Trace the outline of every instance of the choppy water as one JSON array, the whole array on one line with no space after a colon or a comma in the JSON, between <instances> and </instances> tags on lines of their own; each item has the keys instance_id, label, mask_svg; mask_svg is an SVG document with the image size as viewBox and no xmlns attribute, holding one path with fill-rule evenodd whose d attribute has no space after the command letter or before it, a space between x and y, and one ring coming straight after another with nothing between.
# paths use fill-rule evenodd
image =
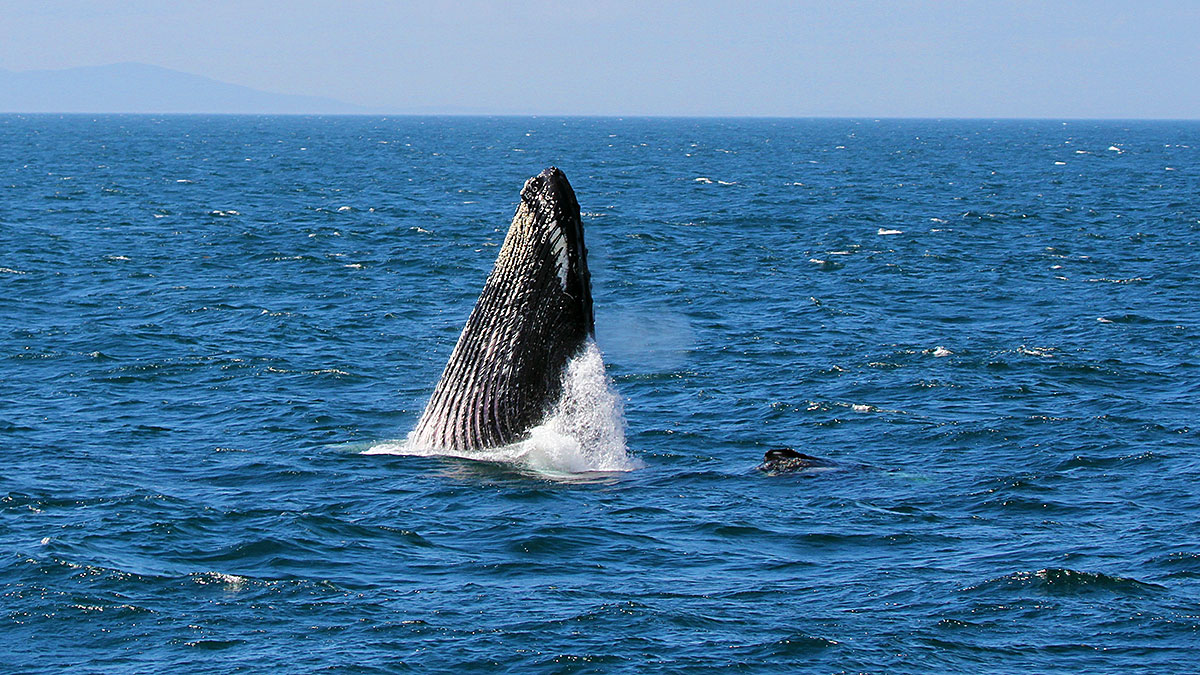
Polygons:
<instances>
[{"instance_id":1,"label":"choppy water","mask_svg":"<svg viewBox=\"0 0 1200 675\"><path fill-rule=\"evenodd\" d=\"M11 672L377 672L457 670L532 672L932 672L1191 672L1200 643L1200 339L1200 123L922 121L0 116L0 645ZM585 213L600 348L625 406L628 453L642 468L564 479L526 465L362 453L407 434L430 393L495 256L524 179L552 163L567 171ZM782 444L838 461L844 470L770 477L753 470L765 449Z\"/></svg>"}]
</instances>

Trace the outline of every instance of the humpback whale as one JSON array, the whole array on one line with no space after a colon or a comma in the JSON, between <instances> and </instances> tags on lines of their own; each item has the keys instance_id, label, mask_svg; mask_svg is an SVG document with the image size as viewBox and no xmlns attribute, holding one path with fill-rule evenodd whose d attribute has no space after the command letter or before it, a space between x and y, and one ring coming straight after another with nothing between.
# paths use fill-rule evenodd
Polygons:
<instances>
[{"instance_id":1,"label":"humpback whale","mask_svg":"<svg viewBox=\"0 0 1200 675\"><path fill-rule=\"evenodd\" d=\"M465 451L504 446L524 439L532 428L541 423L562 394L564 372L570 360L581 352L595 331L590 282L579 205L565 174L553 166L524 183L520 202L492 270L409 442L434 450Z\"/></svg>"},{"instance_id":2,"label":"humpback whale","mask_svg":"<svg viewBox=\"0 0 1200 675\"><path fill-rule=\"evenodd\" d=\"M769 474L789 473L814 468L835 468L836 464L828 460L802 453L787 447L769 449L764 455L763 461L756 469Z\"/></svg>"}]
</instances>

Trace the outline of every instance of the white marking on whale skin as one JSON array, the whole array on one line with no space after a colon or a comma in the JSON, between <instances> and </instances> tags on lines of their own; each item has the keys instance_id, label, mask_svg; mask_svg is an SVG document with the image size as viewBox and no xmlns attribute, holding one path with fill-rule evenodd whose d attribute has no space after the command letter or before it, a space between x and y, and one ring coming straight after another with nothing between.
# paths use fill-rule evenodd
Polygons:
<instances>
[{"instance_id":1,"label":"white marking on whale skin","mask_svg":"<svg viewBox=\"0 0 1200 675\"><path fill-rule=\"evenodd\" d=\"M559 226L558 221L554 220L548 225L553 229L554 235L552 242L553 251L556 262L556 269L563 291L567 291L567 278L569 267L569 259L567 254L566 239L564 234Z\"/></svg>"}]
</instances>

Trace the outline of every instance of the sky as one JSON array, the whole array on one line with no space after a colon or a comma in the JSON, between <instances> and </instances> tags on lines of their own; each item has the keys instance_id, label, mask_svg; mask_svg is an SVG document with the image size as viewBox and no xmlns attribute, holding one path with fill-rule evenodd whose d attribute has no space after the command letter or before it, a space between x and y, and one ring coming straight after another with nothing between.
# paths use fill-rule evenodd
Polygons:
<instances>
[{"instance_id":1,"label":"sky","mask_svg":"<svg viewBox=\"0 0 1200 675\"><path fill-rule=\"evenodd\" d=\"M695 2L522 0L504 2L245 0L165 1L0 0L0 68L18 72L138 61L272 92L328 97L381 112L610 115L1099 118L1200 118L1200 0L1088 1L947 0Z\"/></svg>"}]
</instances>

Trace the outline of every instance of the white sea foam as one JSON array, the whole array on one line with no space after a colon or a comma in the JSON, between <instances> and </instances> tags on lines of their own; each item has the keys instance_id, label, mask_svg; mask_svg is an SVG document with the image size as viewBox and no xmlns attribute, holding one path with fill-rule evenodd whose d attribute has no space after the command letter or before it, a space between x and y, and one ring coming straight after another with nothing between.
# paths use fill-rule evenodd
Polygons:
<instances>
[{"instance_id":1,"label":"white sea foam","mask_svg":"<svg viewBox=\"0 0 1200 675\"><path fill-rule=\"evenodd\" d=\"M625 440L623 402L605 371L601 353L594 341L589 340L584 350L570 362L564 377L562 395L545 422L531 430L526 439L503 447L460 452L422 447L413 443L412 433L404 442L385 442L372 447L363 454L389 454L427 456L453 456L482 461L513 464L550 476L568 476L591 472L623 472L639 468L643 463L627 454Z\"/></svg>"},{"instance_id":2,"label":"white sea foam","mask_svg":"<svg viewBox=\"0 0 1200 675\"><path fill-rule=\"evenodd\" d=\"M904 231L893 229L879 228L876 234L881 236L902 234Z\"/></svg>"},{"instance_id":3,"label":"white sea foam","mask_svg":"<svg viewBox=\"0 0 1200 675\"><path fill-rule=\"evenodd\" d=\"M1053 357L1056 350L1056 348L1050 347L1034 347L1032 348L1022 345L1016 351L1021 354L1032 356L1047 358Z\"/></svg>"}]
</instances>

